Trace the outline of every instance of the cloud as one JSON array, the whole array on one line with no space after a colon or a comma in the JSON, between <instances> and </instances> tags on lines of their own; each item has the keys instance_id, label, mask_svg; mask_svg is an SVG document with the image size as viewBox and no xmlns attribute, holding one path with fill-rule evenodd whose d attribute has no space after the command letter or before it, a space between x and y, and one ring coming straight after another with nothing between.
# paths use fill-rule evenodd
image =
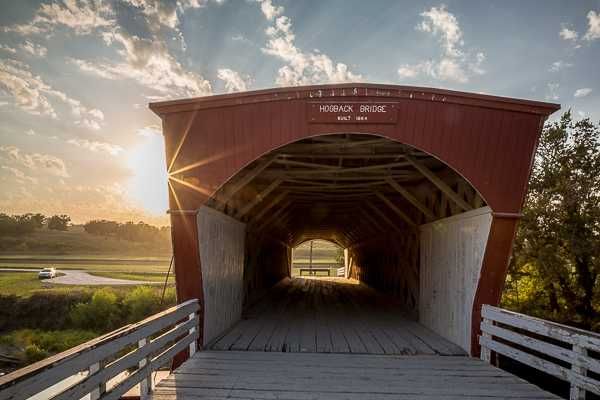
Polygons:
<instances>
[{"instance_id":1,"label":"cloud","mask_svg":"<svg viewBox=\"0 0 600 400\"><path fill-rule=\"evenodd\" d=\"M0 50L4 51L14 54L18 51L16 49L11 47L7 45L0 44Z\"/></svg>"},{"instance_id":2,"label":"cloud","mask_svg":"<svg viewBox=\"0 0 600 400\"><path fill-rule=\"evenodd\" d=\"M590 88L579 88L581 89L577 89L574 93L574 97L576 98L580 98L585 97L592 93L592 89Z\"/></svg>"},{"instance_id":3,"label":"cloud","mask_svg":"<svg viewBox=\"0 0 600 400\"><path fill-rule=\"evenodd\" d=\"M39 57L45 57L47 54L47 48L41 45L36 44L28 40L27 40L20 46L22 50L34 56Z\"/></svg>"},{"instance_id":4,"label":"cloud","mask_svg":"<svg viewBox=\"0 0 600 400\"><path fill-rule=\"evenodd\" d=\"M48 154L32 153L27 153L23 152L18 148L14 146L0 146L0 158L7 160L14 163L28 168L35 171L44 172L56 176L65 178L69 177L66 166L63 160L57 157Z\"/></svg>"},{"instance_id":5,"label":"cloud","mask_svg":"<svg viewBox=\"0 0 600 400\"><path fill-rule=\"evenodd\" d=\"M137 133L139 136L148 137L152 137L157 135L162 136L162 129L160 126L156 125L151 125L138 129Z\"/></svg>"},{"instance_id":6,"label":"cloud","mask_svg":"<svg viewBox=\"0 0 600 400\"><path fill-rule=\"evenodd\" d=\"M559 99L558 91L560 86L559 83L548 83L546 87L546 99L555 101Z\"/></svg>"},{"instance_id":7,"label":"cloud","mask_svg":"<svg viewBox=\"0 0 600 400\"><path fill-rule=\"evenodd\" d=\"M42 80L40 76L36 76L30 71L29 66L21 62L14 60L0 60L0 90L5 92L14 99L16 106L31 114L38 115L45 115L55 119L58 118L56 111L50 102L49 97L58 99L66 104L70 107L72 113L77 119L75 123L95 129L100 129L100 123L104 118L103 113L97 109L90 109L83 105L80 101L73 98L60 91L53 88Z\"/></svg>"},{"instance_id":8,"label":"cloud","mask_svg":"<svg viewBox=\"0 0 600 400\"><path fill-rule=\"evenodd\" d=\"M223 68L218 70L218 78L224 81L227 92L229 93L233 92L246 91L249 84L249 77L243 77L236 71L227 68Z\"/></svg>"},{"instance_id":9,"label":"cloud","mask_svg":"<svg viewBox=\"0 0 600 400\"><path fill-rule=\"evenodd\" d=\"M105 33L104 38L107 44L116 44L120 47L118 51L124 62L113 63L109 62L93 62L77 59L70 60L83 71L93 74L105 79L131 79L142 85L168 96L190 97L211 94L212 90L210 82L197 74L186 70L169 52L166 44L160 40L148 39L132 36L119 31Z\"/></svg>"},{"instance_id":10,"label":"cloud","mask_svg":"<svg viewBox=\"0 0 600 400\"><path fill-rule=\"evenodd\" d=\"M27 183L36 184L38 183L38 180L35 178L27 175L19 169L12 167L2 165L0 168L10 173L14 176L17 183L23 184Z\"/></svg>"},{"instance_id":11,"label":"cloud","mask_svg":"<svg viewBox=\"0 0 600 400\"><path fill-rule=\"evenodd\" d=\"M284 10L285 9L281 6L275 6L272 4L272 0L256 0L260 3L261 9L261 10L266 18L270 21L274 20L274 18L282 14Z\"/></svg>"},{"instance_id":12,"label":"cloud","mask_svg":"<svg viewBox=\"0 0 600 400\"><path fill-rule=\"evenodd\" d=\"M573 66L573 64L560 60L559 61L553 62L550 67L549 70L549 72L558 72L564 69L569 68Z\"/></svg>"},{"instance_id":13,"label":"cloud","mask_svg":"<svg viewBox=\"0 0 600 400\"><path fill-rule=\"evenodd\" d=\"M28 136L36 136L36 132L32 129L30 129L25 132L25 134Z\"/></svg>"},{"instance_id":14,"label":"cloud","mask_svg":"<svg viewBox=\"0 0 600 400\"><path fill-rule=\"evenodd\" d=\"M99 28L108 27L114 25L114 20L112 19L113 11L108 2L101 0L65 0L47 4L42 2L32 21L26 24L8 26L4 28L4 32L15 32L24 35L52 33L57 27L62 26L69 28L79 35L88 34Z\"/></svg>"},{"instance_id":15,"label":"cloud","mask_svg":"<svg viewBox=\"0 0 600 400\"><path fill-rule=\"evenodd\" d=\"M437 35L444 49L446 55L455 57L459 57L463 54L461 48L464 43L462 39L462 31L455 16L448 12L445 5L438 7L434 7L420 14L424 19L417 27L418 30L431 33L435 36Z\"/></svg>"},{"instance_id":16,"label":"cloud","mask_svg":"<svg viewBox=\"0 0 600 400\"><path fill-rule=\"evenodd\" d=\"M172 29L176 29L180 23L178 12L179 11L182 15L187 9L204 7L208 0L182 0L176 1L154 0L122 0L139 9L146 17L150 25L163 25Z\"/></svg>"},{"instance_id":17,"label":"cloud","mask_svg":"<svg viewBox=\"0 0 600 400\"><path fill-rule=\"evenodd\" d=\"M562 24L561 26L561 30L559 32L559 36L564 40L572 41L576 41L578 38L579 34L575 30L569 29L566 25Z\"/></svg>"},{"instance_id":18,"label":"cloud","mask_svg":"<svg viewBox=\"0 0 600 400\"><path fill-rule=\"evenodd\" d=\"M596 13L596 12L592 10L587 13L588 23L588 29L586 33L583 37L584 41L585 40L591 41L600 38L600 13Z\"/></svg>"},{"instance_id":19,"label":"cloud","mask_svg":"<svg viewBox=\"0 0 600 400\"><path fill-rule=\"evenodd\" d=\"M283 60L286 64L278 70L278 75L276 79L276 83L283 86L292 86L322 83L334 83L362 81L362 75L351 72L346 64L334 62L329 56L317 50L310 52L304 52L295 45L295 35L292 29L292 23L289 17L282 15L284 8L280 6L274 7L271 0L257 0L261 5L261 10L267 20L275 22L266 31L268 39L266 46L262 48L263 52Z\"/></svg>"},{"instance_id":20,"label":"cloud","mask_svg":"<svg viewBox=\"0 0 600 400\"><path fill-rule=\"evenodd\" d=\"M107 142L91 141L84 139L73 138L68 140L67 143L82 148L95 152L103 152L115 156L125 150L120 146L108 143Z\"/></svg>"},{"instance_id":21,"label":"cloud","mask_svg":"<svg viewBox=\"0 0 600 400\"><path fill-rule=\"evenodd\" d=\"M456 17L446 9L444 4L438 7L432 7L419 15L424 19L416 27L417 31L425 32L437 37L441 47L441 54L438 60L430 59L414 64L404 64L399 67L397 72L400 79L414 79L421 75L425 75L437 80L461 83L467 83L472 75L481 75L486 73L483 67L486 57L485 53L481 51L475 52L465 50L462 30Z\"/></svg>"}]
</instances>

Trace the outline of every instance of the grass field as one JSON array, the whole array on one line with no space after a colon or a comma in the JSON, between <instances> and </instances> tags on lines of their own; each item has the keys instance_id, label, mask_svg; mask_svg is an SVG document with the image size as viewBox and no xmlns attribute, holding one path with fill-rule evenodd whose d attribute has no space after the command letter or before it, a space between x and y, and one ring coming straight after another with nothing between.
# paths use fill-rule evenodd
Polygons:
<instances>
[{"instance_id":1,"label":"grass field","mask_svg":"<svg viewBox=\"0 0 600 400\"><path fill-rule=\"evenodd\" d=\"M14 295L22 297L28 297L36 293L55 293L68 292L80 290L98 290L104 286L67 285L53 284L37 279L37 272L0 272L0 293L3 295ZM144 275L136 274L132 275L128 274L121 275L117 274L116 275L106 274L105 276L118 279L128 279L159 282L164 282L164 276L160 277L156 275ZM115 291L125 293L133 290L136 286L133 285L129 286L108 286ZM170 277L170 287L174 283L174 279Z\"/></svg>"},{"instance_id":2,"label":"grass field","mask_svg":"<svg viewBox=\"0 0 600 400\"><path fill-rule=\"evenodd\" d=\"M138 242L123 240L117 238L92 235L85 232L82 226L72 226L66 231L60 231L44 229L37 230L33 233L22 236L3 236L0 242L0 254L21 255L28 256L34 254L55 255L63 257L70 257L78 255L98 255L102 258L129 256L137 257L140 255L162 257L171 255L171 241L165 236L165 240L149 242Z\"/></svg>"},{"instance_id":3,"label":"grass field","mask_svg":"<svg viewBox=\"0 0 600 400\"><path fill-rule=\"evenodd\" d=\"M118 259L92 258L86 255L66 258L49 258L45 256L29 257L12 257L0 256L0 268L29 268L40 269L46 267L54 267L58 269L71 269L105 273L112 272L117 273L150 273L161 274L166 273L169 267L170 258L131 259L123 258Z\"/></svg>"}]
</instances>

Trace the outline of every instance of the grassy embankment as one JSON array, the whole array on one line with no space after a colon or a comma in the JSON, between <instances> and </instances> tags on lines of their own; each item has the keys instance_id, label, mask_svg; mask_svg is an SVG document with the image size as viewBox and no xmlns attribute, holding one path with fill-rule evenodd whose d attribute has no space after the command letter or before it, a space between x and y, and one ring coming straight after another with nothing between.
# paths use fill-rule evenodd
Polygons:
<instances>
[{"instance_id":1,"label":"grassy embankment","mask_svg":"<svg viewBox=\"0 0 600 400\"><path fill-rule=\"evenodd\" d=\"M142 286L119 286L107 287L51 284L37 278L37 272L0 272L0 372L6 372L67 349L131 322L137 321L175 303L175 299L172 274L164 299L162 295L162 285ZM72 227L66 232L52 231L45 229L20 237L2 237L0 241L0 268L23 269L38 269L51 266L61 270L83 270L91 274L110 278L149 281L159 283L164 282L170 259L170 240L163 243L143 243L87 234L81 227Z\"/></svg>"}]
</instances>

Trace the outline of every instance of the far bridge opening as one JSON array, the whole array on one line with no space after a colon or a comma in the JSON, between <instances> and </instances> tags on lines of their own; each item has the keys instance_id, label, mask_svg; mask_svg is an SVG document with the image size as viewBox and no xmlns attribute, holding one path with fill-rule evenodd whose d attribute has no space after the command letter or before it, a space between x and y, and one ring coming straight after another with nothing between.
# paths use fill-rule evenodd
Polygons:
<instances>
[{"instance_id":1,"label":"far bridge opening","mask_svg":"<svg viewBox=\"0 0 600 400\"><path fill-rule=\"evenodd\" d=\"M347 250L341 246L329 241L320 239L308 240L292 249L292 254L291 277L307 276L322 277L336 277L347 278Z\"/></svg>"}]
</instances>

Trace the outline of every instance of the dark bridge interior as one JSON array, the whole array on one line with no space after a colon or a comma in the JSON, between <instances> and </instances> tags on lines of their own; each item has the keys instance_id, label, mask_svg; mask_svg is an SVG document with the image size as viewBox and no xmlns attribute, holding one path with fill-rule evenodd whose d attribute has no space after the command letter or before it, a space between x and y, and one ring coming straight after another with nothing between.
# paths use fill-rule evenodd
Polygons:
<instances>
[{"instance_id":1,"label":"dark bridge interior","mask_svg":"<svg viewBox=\"0 0 600 400\"><path fill-rule=\"evenodd\" d=\"M246 253L244 280L246 304L250 304L278 281L289 275L290 249L308 239L320 238L332 241L349 250L349 276L362 281L383 292L394 295L406 311L417 311L419 279L419 252L418 225L430 222L484 206L485 202L467 181L439 160L424 152L379 136L360 134L336 134L318 136L292 143L261 157L234 176L218 191L208 205L247 224Z\"/></svg>"}]
</instances>

